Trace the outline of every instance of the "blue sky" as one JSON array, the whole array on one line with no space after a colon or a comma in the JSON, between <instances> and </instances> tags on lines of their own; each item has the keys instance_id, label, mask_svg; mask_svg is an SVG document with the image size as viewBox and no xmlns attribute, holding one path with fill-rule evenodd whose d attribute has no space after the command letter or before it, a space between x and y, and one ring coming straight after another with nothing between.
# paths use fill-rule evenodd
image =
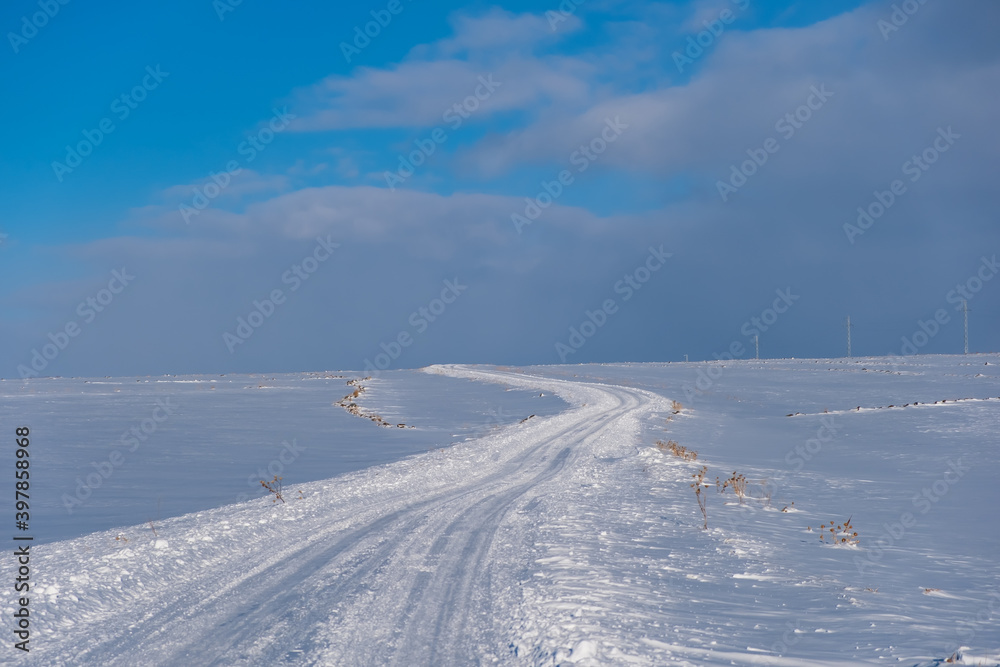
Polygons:
<instances>
[{"instance_id":1,"label":"blue sky","mask_svg":"<svg viewBox=\"0 0 1000 667\"><path fill-rule=\"evenodd\" d=\"M139 374L415 367L437 362L536 363L710 359L759 333L762 356L842 357L845 316L852 315L855 355L962 351L961 296L969 302L972 352L1000 349L1000 286L993 258L1000 249L996 200L1000 8L985 0L951 3L701 1L465 4L405 0L337 5L180 1L164 7L44 1L7 3L1 11L4 142L0 160L0 376Z\"/></svg>"}]
</instances>

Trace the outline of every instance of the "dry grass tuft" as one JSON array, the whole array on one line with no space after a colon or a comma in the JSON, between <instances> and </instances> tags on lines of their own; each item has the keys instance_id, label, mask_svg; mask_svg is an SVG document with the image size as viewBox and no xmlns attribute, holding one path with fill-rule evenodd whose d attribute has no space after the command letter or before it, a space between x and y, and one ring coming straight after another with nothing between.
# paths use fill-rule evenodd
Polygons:
<instances>
[{"instance_id":1,"label":"dry grass tuft","mask_svg":"<svg viewBox=\"0 0 1000 667\"><path fill-rule=\"evenodd\" d=\"M850 518L842 524L835 524L832 519L829 524L821 524L819 528L820 541L826 543L837 545L856 545L860 543L858 535L851 523L851 518ZM811 527L807 527L807 530L812 531Z\"/></svg>"},{"instance_id":2,"label":"dry grass tuft","mask_svg":"<svg viewBox=\"0 0 1000 667\"><path fill-rule=\"evenodd\" d=\"M375 413L366 413L353 401L366 391L366 387L360 383L372 378L370 376L366 378L354 379L347 382L347 385L355 387L352 393L346 395L339 401L336 404L346 409L350 414L368 419L380 426L385 427L393 426L381 416ZM406 428L405 424L401 423L394 425L399 428Z\"/></svg>"},{"instance_id":3,"label":"dry grass tuft","mask_svg":"<svg viewBox=\"0 0 1000 667\"><path fill-rule=\"evenodd\" d=\"M657 448L663 451L668 451L676 457L680 458L686 461L693 461L697 460L698 455L696 451L687 449L686 447L681 446L675 441L669 440L665 443L659 439L656 443Z\"/></svg>"},{"instance_id":4,"label":"dry grass tuft","mask_svg":"<svg viewBox=\"0 0 1000 667\"><path fill-rule=\"evenodd\" d=\"M707 531L707 493L703 493L703 489L707 489L710 485L704 481L707 470L707 466L702 466L701 470L697 473L691 476L696 480L689 485L695 489L696 497L699 507L703 515L704 523L703 528Z\"/></svg>"},{"instance_id":5,"label":"dry grass tuft","mask_svg":"<svg viewBox=\"0 0 1000 667\"><path fill-rule=\"evenodd\" d=\"M260 480L260 484L276 497L271 500L274 503L280 500L283 504L285 502L282 496L282 487L281 483L282 477L275 475L270 482L264 480Z\"/></svg>"},{"instance_id":6,"label":"dry grass tuft","mask_svg":"<svg viewBox=\"0 0 1000 667\"><path fill-rule=\"evenodd\" d=\"M737 496L740 504L742 504L746 495L748 482L744 475L734 471L731 477L722 484L720 492L724 493L726 488L730 488ZM718 478L716 483L718 487Z\"/></svg>"}]
</instances>

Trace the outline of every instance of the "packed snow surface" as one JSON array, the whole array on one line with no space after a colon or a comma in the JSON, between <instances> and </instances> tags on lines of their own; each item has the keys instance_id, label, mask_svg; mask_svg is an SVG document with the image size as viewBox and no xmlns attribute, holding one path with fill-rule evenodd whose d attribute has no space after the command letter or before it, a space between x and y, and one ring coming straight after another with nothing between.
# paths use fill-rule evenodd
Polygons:
<instances>
[{"instance_id":1,"label":"packed snow surface","mask_svg":"<svg viewBox=\"0 0 1000 667\"><path fill-rule=\"evenodd\" d=\"M13 594L4 597L2 659L40 665L591 665L875 665L1000 665L1000 538L995 512L1000 503L1000 357L972 356L601 365L518 368L434 366L422 374L462 386L500 386L540 400L554 393L568 405L563 411L462 434L438 432L438 447L404 458L285 488L283 504L264 497L163 519L155 523L121 527L31 547L31 653L13 650ZM392 430L394 437L428 438L431 423L453 419L447 400L429 401L406 388L420 373L382 378L365 393L363 409L425 428ZM211 455L242 459L236 442L220 439ZM0 578L13 583L17 567L10 555L0 561ZM703 469L704 515L691 485ZM379 434L375 423L350 415L363 432ZM180 479L183 492L197 497L205 489ZM315 380L284 378L288 391ZM85 414L64 406L85 432ZM138 487L133 502L149 503Z\"/></svg>"}]
</instances>

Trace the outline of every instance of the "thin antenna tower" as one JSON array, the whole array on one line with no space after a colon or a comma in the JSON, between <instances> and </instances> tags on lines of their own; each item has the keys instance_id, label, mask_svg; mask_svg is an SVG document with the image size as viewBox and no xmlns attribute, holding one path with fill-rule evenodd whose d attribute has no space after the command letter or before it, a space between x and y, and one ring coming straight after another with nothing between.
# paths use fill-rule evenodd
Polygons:
<instances>
[{"instance_id":1,"label":"thin antenna tower","mask_svg":"<svg viewBox=\"0 0 1000 667\"><path fill-rule=\"evenodd\" d=\"M964 354L969 354L969 340L968 317L969 308L968 308L967 301L963 299L962 304L964 324Z\"/></svg>"},{"instance_id":2,"label":"thin antenna tower","mask_svg":"<svg viewBox=\"0 0 1000 667\"><path fill-rule=\"evenodd\" d=\"M759 361L759 335L755 334L754 338L755 348L755 359Z\"/></svg>"},{"instance_id":3,"label":"thin antenna tower","mask_svg":"<svg viewBox=\"0 0 1000 667\"><path fill-rule=\"evenodd\" d=\"M847 358L852 358L852 341L851 330L853 325L851 323L851 317L847 316L846 320L847 336Z\"/></svg>"}]
</instances>

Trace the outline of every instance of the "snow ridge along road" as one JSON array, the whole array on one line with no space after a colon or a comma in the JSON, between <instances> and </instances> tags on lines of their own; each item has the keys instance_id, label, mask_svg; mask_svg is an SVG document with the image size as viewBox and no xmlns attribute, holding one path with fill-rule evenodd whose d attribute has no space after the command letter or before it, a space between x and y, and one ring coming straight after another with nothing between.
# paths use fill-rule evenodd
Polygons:
<instances>
[{"instance_id":1,"label":"snow ridge along road","mask_svg":"<svg viewBox=\"0 0 1000 667\"><path fill-rule=\"evenodd\" d=\"M516 569L530 545L517 542L529 534L522 530L500 530L511 517L536 513L540 497L560 493L580 462L634 453L642 422L652 414L669 414L669 401L650 392L618 386L582 383L455 366L438 366L427 371L556 393L574 407L554 417L532 419L475 441L301 487L286 492L287 505L254 501L164 521L156 540L141 526L119 534L101 533L36 548L38 602L30 664L176 665L181 664L217 665L287 663L337 665L453 665L543 662L546 651L527 657L513 634L526 623L523 601L510 587L518 585ZM591 648L584 642L573 657L583 659Z\"/></svg>"}]
</instances>

